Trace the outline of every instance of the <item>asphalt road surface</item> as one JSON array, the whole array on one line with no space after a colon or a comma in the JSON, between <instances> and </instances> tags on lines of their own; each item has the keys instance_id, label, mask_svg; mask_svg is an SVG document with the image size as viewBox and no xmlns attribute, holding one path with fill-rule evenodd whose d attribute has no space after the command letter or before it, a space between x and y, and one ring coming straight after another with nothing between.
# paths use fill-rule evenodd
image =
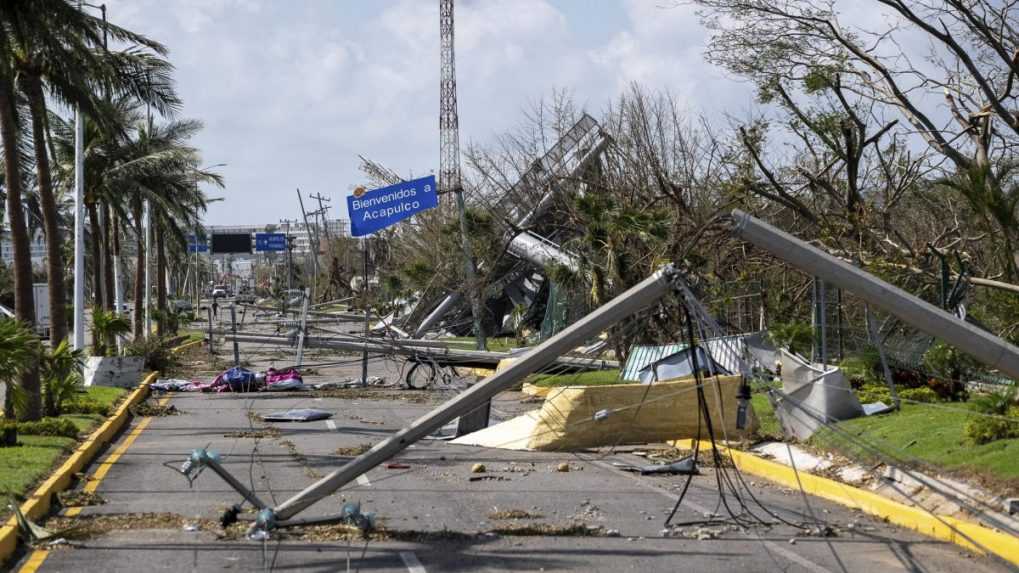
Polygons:
<instances>
[{"instance_id":1,"label":"asphalt road surface","mask_svg":"<svg viewBox=\"0 0 1019 573\"><path fill-rule=\"evenodd\" d=\"M357 571L414 573L449 571L617 571L864 572L904 571L976 573L1011 570L1004 564L884 523L854 511L747 476L748 485L762 505L791 522L821 523L833 529L833 537L808 536L788 525L747 529L691 526L665 532L662 525L685 479L681 476L638 476L613 468L612 461L645 462L628 449L574 454L519 452L454 445L427 439L400 454L393 469L382 466L301 514L303 518L337 513L344 501L359 501L391 535L385 539L323 539L306 531L279 532L266 541L221 537L214 523L225 508L241 500L220 478L207 470L190 488L182 476L161 465L165 462L181 463L192 449L206 446L224 455L226 468L265 499L281 502L349 459L349 449L378 442L454 394L450 391L369 390L339 397L316 394L176 394L170 399L180 415L136 419L107 453L123 450L114 464L102 460L87 471L108 470L96 491L106 503L84 507L82 516L113 516L115 524L72 545L26 554L15 571ZM675 521L694 521L720 510L713 469L707 468L694 482ZM315 407L334 413L329 421L264 424L256 416L293 407ZM293 352L246 344L241 353L257 368L288 363ZM506 392L492 404L498 417L508 417L537 405L521 403L521 394ZM354 363L320 368L306 383L359 375L360 365ZM401 361L373 360L369 372L396 382L403 369ZM595 529L597 536L566 535L577 522ZM356 359L312 351L308 362ZM476 462L487 466L486 474L470 473ZM509 512L531 516L525 519L503 519ZM557 471L562 463L569 464L569 472Z\"/></svg>"}]
</instances>

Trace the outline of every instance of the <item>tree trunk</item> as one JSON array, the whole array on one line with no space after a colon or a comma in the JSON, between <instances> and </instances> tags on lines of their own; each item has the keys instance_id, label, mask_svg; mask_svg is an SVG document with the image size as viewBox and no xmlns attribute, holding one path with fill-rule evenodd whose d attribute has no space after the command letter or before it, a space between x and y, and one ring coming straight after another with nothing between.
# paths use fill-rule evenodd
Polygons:
<instances>
[{"instance_id":1,"label":"tree trunk","mask_svg":"<svg viewBox=\"0 0 1019 573\"><path fill-rule=\"evenodd\" d=\"M66 297L62 251L62 245L57 207L53 191L51 170L47 150L45 130L45 120L46 110L41 79L38 75L28 75L25 83L31 115L33 141L36 163L40 204L45 233L47 253L47 272L49 284L49 299L51 320L50 333L50 346L55 347L67 337Z\"/></svg>"},{"instance_id":2,"label":"tree trunk","mask_svg":"<svg viewBox=\"0 0 1019 573\"><path fill-rule=\"evenodd\" d=\"M144 332L145 263L145 248L142 206L141 198L134 198L133 215L137 226L136 233L136 246L137 252L134 291L134 303L133 332L135 340L140 340Z\"/></svg>"},{"instance_id":3,"label":"tree trunk","mask_svg":"<svg viewBox=\"0 0 1019 573\"><path fill-rule=\"evenodd\" d=\"M14 86L11 78L0 69L0 140L3 146L7 211L13 256L15 307L15 317L28 325L34 325L35 317L32 269L29 242L22 203L22 189L18 125L16 119ZM21 375L20 383L28 397L24 419L37 421L41 416L41 396L37 363ZM13 392L6 392L6 400L11 401ZM5 431L4 439L8 439L11 435ZM5 410L10 411L6 403Z\"/></svg>"},{"instance_id":4,"label":"tree trunk","mask_svg":"<svg viewBox=\"0 0 1019 573\"><path fill-rule=\"evenodd\" d=\"M104 285L103 289L105 302L104 307L108 310L113 310L115 301L115 284L113 270L113 257L111 241L111 228L113 224L113 210L107 205L103 203L102 240L102 253Z\"/></svg>"},{"instance_id":5,"label":"tree trunk","mask_svg":"<svg viewBox=\"0 0 1019 573\"><path fill-rule=\"evenodd\" d=\"M167 262L166 258L164 234L158 231L155 235L156 245L157 267L156 279L157 285L157 302L160 319L158 326L157 334L161 337L167 334L166 329L166 323L168 318L167 301L166 276L166 270Z\"/></svg>"},{"instance_id":6,"label":"tree trunk","mask_svg":"<svg viewBox=\"0 0 1019 573\"><path fill-rule=\"evenodd\" d=\"M99 222L98 209L96 201L86 201L86 209L89 221L89 225L91 230L90 240L92 260L92 282L94 294L93 307L97 309L105 308L103 286L102 256L100 243L101 233L101 226Z\"/></svg>"}]
</instances>

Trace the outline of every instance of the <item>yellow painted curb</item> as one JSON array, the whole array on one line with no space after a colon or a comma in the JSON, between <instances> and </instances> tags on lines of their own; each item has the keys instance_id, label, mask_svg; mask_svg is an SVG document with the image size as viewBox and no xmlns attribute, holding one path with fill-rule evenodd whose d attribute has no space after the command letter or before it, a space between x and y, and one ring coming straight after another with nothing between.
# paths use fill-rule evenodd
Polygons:
<instances>
[{"instance_id":1,"label":"yellow painted curb","mask_svg":"<svg viewBox=\"0 0 1019 573\"><path fill-rule=\"evenodd\" d=\"M982 555L990 552L1011 563L1019 565L1019 538L976 523L948 516L936 516L920 508L908 506L875 493L801 471L797 473L791 467L742 451L728 449L738 469L788 487L797 488L801 486L805 492L881 518L896 525L910 529L933 538L953 543ZM692 440L679 440L670 443L680 449L692 449ZM711 447L710 442L701 441L701 450Z\"/></svg>"},{"instance_id":2,"label":"yellow painted curb","mask_svg":"<svg viewBox=\"0 0 1019 573\"><path fill-rule=\"evenodd\" d=\"M20 507L23 514L30 519L38 519L49 511L54 495L68 487L76 474L92 461L104 445L112 439L128 419L129 409L147 397L150 384L158 377L158 372L153 372L126 398L112 415L82 443L60 467L47 480L42 483ZM0 529L0 565L12 556L17 547L18 533L16 518L12 516Z\"/></svg>"}]
</instances>

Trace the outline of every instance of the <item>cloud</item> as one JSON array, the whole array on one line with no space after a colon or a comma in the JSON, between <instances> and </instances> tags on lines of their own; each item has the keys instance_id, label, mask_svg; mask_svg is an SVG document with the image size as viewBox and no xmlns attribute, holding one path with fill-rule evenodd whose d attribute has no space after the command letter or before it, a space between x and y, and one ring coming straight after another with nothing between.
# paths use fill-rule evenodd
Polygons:
<instances>
[{"instance_id":1,"label":"cloud","mask_svg":"<svg viewBox=\"0 0 1019 573\"><path fill-rule=\"evenodd\" d=\"M438 117L439 61L438 2L417 0L360 3L308 0L301 2L260 2L253 0L109 0L111 20L169 45L187 115L205 121L206 128L196 141L208 163L223 163L227 186L225 202L212 204L208 218L213 223L270 223L299 215L293 188L333 196L334 216L345 214L344 196L364 179L357 169L359 153L402 173L420 175L438 169ZM719 88L727 81L701 58L706 37L689 8L660 9L652 2L629 0L603 36L593 37L590 24L607 10L585 1L579 10L564 0L460 0L457 4L456 49L461 141L483 143L521 123L523 109L556 89L569 89L580 103L595 113L634 81L678 94L693 105L698 101L740 101L739 93Z\"/></svg>"}]
</instances>

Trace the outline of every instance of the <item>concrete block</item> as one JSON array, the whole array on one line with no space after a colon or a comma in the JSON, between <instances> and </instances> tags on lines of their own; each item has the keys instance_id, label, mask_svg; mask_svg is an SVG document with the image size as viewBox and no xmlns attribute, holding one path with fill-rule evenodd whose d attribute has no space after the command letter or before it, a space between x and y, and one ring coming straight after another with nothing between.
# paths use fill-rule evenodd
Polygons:
<instances>
[{"instance_id":1,"label":"concrete block","mask_svg":"<svg viewBox=\"0 0 1019 573\"><path fill-rule=\"evenodd\" d=\"M132 388L140 384L144 361L143 357L135 356L125 357L91 357L87 359L84 371L84 386L105 386L125 388Z\"/></svg>"}]
</instances>

